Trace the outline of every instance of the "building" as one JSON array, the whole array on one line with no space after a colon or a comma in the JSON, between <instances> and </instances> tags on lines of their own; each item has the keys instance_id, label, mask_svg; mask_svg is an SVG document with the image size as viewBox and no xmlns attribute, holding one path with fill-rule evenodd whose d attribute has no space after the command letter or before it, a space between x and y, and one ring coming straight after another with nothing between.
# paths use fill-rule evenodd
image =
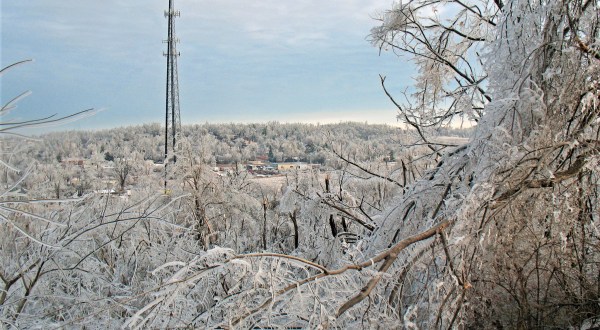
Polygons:
<instances>
[{"instance_id":1,"label":"building","mask_svg":"<svg viewBox=\"0 0 600 330\"><path fill-rule=\"evenodd\" d=\"M278 163L273 165L276 165L276 169L281 172L296 170L304 171L312 168L310 164L305 163L301 162L297 162L293 163Z\"/></svg>"},{"instance_id":2,"label":"building","mask_svg":"<svg viewBox=\"0 0 600 330\"><path fill-rule=\"evenodd\" d=\"M85 161L84 159L74 158L69 158L67 159L61 161L61 162L63 166L68 166L66 165L73 166L78 166L82 168L84 167Z\"/></svg>"}]
</instances>

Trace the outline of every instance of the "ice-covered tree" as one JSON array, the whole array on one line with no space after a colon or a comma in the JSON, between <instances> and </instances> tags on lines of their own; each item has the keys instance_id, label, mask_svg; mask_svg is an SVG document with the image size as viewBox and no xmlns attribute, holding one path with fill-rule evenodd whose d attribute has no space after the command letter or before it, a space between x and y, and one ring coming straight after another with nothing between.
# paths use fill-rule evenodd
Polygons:
<instances>
[{"instance_id":1,"label":"ice-covered tree","mask_svg":"<svg viewBox=\"0 0 600 330\"><path fill-rule=\"evenodd\" d=\"M374 31L374 39L384 47L412 54L420 71L414 96L406 105L397 102L402 118L418 132L440 161L379 214L373 231L333 264L325 266L300 256L267 254L236 255L232 250L212 250L191 261L159 268L171 289L161 290L155 300L132 317L126 325L135 326L161 324L207 326L262 326L431 328L476 327L517 328L591 326L600 314L598 306L599 240L598 234L599 104L599 2L590 0L558 1L445 1L414 0L401 3L385 14L382 25ZM450 121L452 117L463 114L478 123L468 145L444 151L427 137L427 127ZM181 314L178 321L168 317L179 301L193 305L186 292L198 292L201 279L212 279L219 289L212 293L216 302Z\"/></svg>"},{"instance_id":2,"label":"ice-covered tree","mask_svg":"<svg viewBox=\"0 0 600 330\"><path fill-rule=\"evenodd\" d=\"M247 139L261 141L264 155L271 145L275 157L294 157L307 150L299 141L315 127L297 125L289 128L274 122L263 126L222 125L185 133L202 144L185 146L173 172L171 195L164 195L151 187L128 201L112 196L88 196L68 201L18 201L6 197L29 171L9 162L21 158L3 158L2 166L8 181L0 197L0 322L7 327L86 327L90 325L131 328L219 328L290 327L313 328L526 328L598 326L600 243L598 229L600 102L599 3L595 1L412 0L397 4L382 16L381 25L373 30L372 39L379 47L410 55L419 69L415 88L402 103L383 85L388 95L430 156L423 158L422 150L400 150L394 154L400 164L392 171L370 163L390 154L385 142L368 147L347 137L369 134L367 130L350 124L337 126L333 134L347 144L315 134L310 141L331 152L336 171L329 175L291 173L284 194L255 186L243 172L226 177L217 175L206 165L218 160L214 152L230 153L224 159L251 157L254 150L243 153ZM456 146L431 138L438 129L455 118L477 122L467 145ZM113 131L94 143L99 156L133 143L132 132ZM65 157L75 149L54 145ZM46 153L40 158L55 161L56 153ZM91 140L81 135L82 144Z\"/></svg>"}]
</instances>

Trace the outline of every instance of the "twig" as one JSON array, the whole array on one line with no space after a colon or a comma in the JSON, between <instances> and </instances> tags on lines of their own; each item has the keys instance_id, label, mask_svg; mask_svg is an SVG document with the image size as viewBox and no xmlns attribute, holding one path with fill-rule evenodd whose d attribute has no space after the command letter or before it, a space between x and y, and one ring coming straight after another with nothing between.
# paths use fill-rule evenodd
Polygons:
<instances>
[{"instance_id":1,"label":"twig","mask_svg":"<svg viewBox=\"0 0 600 330\"><path fill-rule=\"evenodd\" d=\"M401 188L404 188L404 186L398 182L388 177L380 175L363 167L352 161L342 156L341 153L336 153L335 149L331 148L331 151L337 156L344 161L348 163L369 174L388 181L395 184Z\"/></svg>"}]
</instances>

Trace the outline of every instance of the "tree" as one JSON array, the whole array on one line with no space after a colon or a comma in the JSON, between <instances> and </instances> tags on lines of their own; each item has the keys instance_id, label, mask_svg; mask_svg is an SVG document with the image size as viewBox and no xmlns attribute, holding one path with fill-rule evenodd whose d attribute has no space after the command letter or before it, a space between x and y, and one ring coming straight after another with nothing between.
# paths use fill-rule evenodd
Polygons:
<instances>
[{"instance_id":1,"label":"tree","mask_svg":"<svg viewBox=\"0 0 600 330\"><path fill-rule=\"evenodd\" d=\"M47 276L58 271L62 274L70 271L60 265L72 253L67 250L78 251L70 244L77 245L76 241L68 232L78 227L85 221L80 222L76 225L67 225L52 218L62 209L54 207L56 202L74 202L74 200L59 199L60 189L56 190L57 200L13 200L8 193L20 185L34 171L35 165L30 163L28 168L18 169L16 165L10 163L10 157L7 162L1 162L1 166L18 175L14 178L6 175L7 185L0 194L0 257L0 323L2 327L31 327L41 315L30 316L28 309L33 299L38 305L38 311L44 310L53 298L48 298L46 290L38 294L38 287L60 287L51 279L64 280L69 276ZM3 117L0 133L4 150L14 151L19 149L8 145L17 146L29 137L19 134L19 129L57 123L93 113L91 109L60 118L49 117L31 120L12 120L5 117L11 110L15 109L17 101L30 94L26 92L1 105L0 112ZM29 61L21 61L0 70L0 76L15 67ZM79 236L90 231L89 227L75 235ZM47 213L37 212L40 205ZM53 314L54 319L60 319L60 314ZM87 257L79 259L78 264L83 262Z\"/></svg>"},{"instance_id":2,"label":"tree","mask_svg":"<svg viewBox=\"0 0 600 330\"><path fill-rule=\"evenodd\" d=\"M43 170L46 176L46 180L51 187L52 194L52 198L57 199L57 200L64 196L63 192L66 188L66 184L68 179L69 179L69 175L65 169L60 166L60 164L55 164L47 167Z\"/></svg>"},{"instance_id":3,"label":"tree","mask_svg":"<svg viewBox=\"0 0 600 330\"><path fill-rule=\"evenodd\" d=\"M427 75L433 69L450 73L457 89L441 88L452 100L444 110L416 113L425 106L404 106L397 103L401 117L418 130L465 111L473 111L479 123L470 143L447 154L432 173L411 188L396 209L388 214L375 233L375 239L369 249L372 254L404 237L426 232L426 227L437 228L437 238L397 256L389 255L387 260L395 260L386 271L399 276L400 280L388 282L392 289L388 295L369 284L364 288L372 295L383 294L392 308L409 321L423 326L450 327L460 324L470 327L565 327L599 315L600 311L590 304L600 293L591 288L598 284L597 265L588 262L598 257L598 236L593 230L599 219L591 216L598 208L597 191L598 173L598 114L599 110L597 74L599 69L598 46L598 3L593 1L513 1L505 4L500 1L450 1L448 5L461 7L454 19L442 21L437 14L426 16L417 14L435 8L435 1L409 1L391 11L375 34L379 40L394 48L406 50L421 59L421 86L444 86ZM468 74L457 65L471 58L464 51L482 43L481 74ZM416 96L435 101L436 93L421 88ZM463 90L470 91L468 104L455 99ZM345 307L356 306L366 295L360 294ZM372 276L368 284L382 280ZM420 191L427 191L427 199L420 196ZM440 145L430 144L436 151Z\"/></svg>"},{"instance_id":4,"label":"tree","mask_svg":"<svg viewBox=\"0 0 600 330\"><path fill-rule=\"evenodd\" d=\"M371 42L382 50L391 50L400 56L407 55L419 70L415 83L416 90L411 93L404 92L405 103L396 102L385 87L385 77L381 76L381 83L386 93L400 111L398 118L419 132L420 137L428 141L427 132L429 128L452 123L461 120L478 122L484 114L484 106L492 100L486 87L489 85L488 76L483 67L480 55L485 46L485 41L492 41L496 36L499 17L503 14L503 5L501 0L493 1L482 0L450 1L443 3L432 0L410 0L399 2L389 11L380 17L381 25L372 29Z\"/></svg>"},{"instance_id":5,"label":"tree","mask_svg":"<svg viewBox=\"0 0 600 330\"><path fill-rule=\"evenodd\" d=\"M130 159L125 157L126 156L122 156L117 158L114 162L113 170L116 177L118 181L119 191L124 192L127 180L134 171L134 164L135 160Z\"/></svg>"},{"instance_id":6,"label":"tree","mask_svg":"<svg viewBox=\"0 0 600 330\"><path fill-rule=\"evenodd\" d=\"M105 152L104 156L104 160L109 161L114 161L114 157L111 153L107 151L108 152Z\"/></svg>"},{"instance_id":7,"label":"tree","mask_svg":"<svg viewBox=\"0 0 600 330\"><path fill-rule=\"evenodd\" d=\"M273 149L271 145L269 145L268 154L268 158L269 162L276 162L276 160L275 156L273 152Z\"/></svg>"}]
</instances>

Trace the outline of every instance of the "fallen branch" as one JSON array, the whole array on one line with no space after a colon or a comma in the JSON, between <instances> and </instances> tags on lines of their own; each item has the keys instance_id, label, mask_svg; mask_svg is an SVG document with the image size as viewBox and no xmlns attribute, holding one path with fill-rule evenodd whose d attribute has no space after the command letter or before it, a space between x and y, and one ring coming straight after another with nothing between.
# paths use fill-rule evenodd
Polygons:
<instances>
[{"instance_id":1,"label":"fallen branch","mask_svg":"<svg viewBox=\"0 0 600 330\"><path fill-rule=\"evenodd\" d=\"M407 238L399 242L391 248L383 253L372 259L367 263L374 263L383 260L384 262L380 267L377 274L368 282L366 286L361 289L360 293L354 296L343 305L339 309L336 316L340 316L349 309L360 302L368 296L380 280L383 275L391 266L397 258L400 252L407 247L415 243L429 238L450 225L452 221L450 220L446 220L425 231Z\"/></svg>"},{"instance_id":2,"label":"fallen branch","mask_svg":"<svg viewBox=\"0 0 600 330\"><path fill-rule=\"evenodd\" d=\"M388 270L397 258L400 252L407 247L415 243L429 238L433 236L441 230L452 224L453 220L445 220L425 231L407 238L397 243L392 247L368 260L358 264L350 264L334 270L330 270L323 266L319 266L309 261L309 265L323 270L320 273L289 285L277 291L259 306L246 312L242 315L231 322L231 325L235 326L243 320L259 311L272 303L274 299L284 294L305 284L327 276L339 275L349 270L360 270L374 265L382 261L385 261L379 268L379 272L373 277L361 291L361 292L352 298L339 309L337 315L338 317L346 311L367 297L379 281L384 273ZM271 254L263 254L265 256L270 256L281 257L281 255ZM253 254L251 255L256 257L262 254ZM241 258L244 256L241 255L234 258ZM305 260L297 260L299 261L306 262ZM290 258L286 255L285 258Z\"/></svg>"}]
</instances>

